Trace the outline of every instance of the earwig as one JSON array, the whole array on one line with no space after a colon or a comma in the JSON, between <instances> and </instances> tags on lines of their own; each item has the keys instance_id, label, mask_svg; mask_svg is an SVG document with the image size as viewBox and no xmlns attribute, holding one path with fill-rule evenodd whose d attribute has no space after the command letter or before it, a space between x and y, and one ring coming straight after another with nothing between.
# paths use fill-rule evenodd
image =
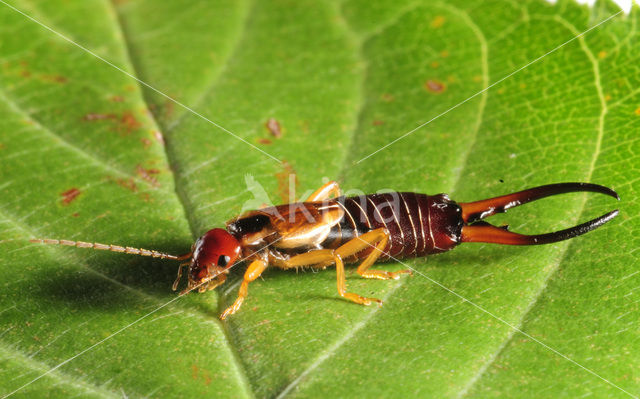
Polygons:
<instances>
[{"instance_id":1,"label":"earwig","mask_svg":"<svg viewBox=\"0 0 640 399\"><path fill-rule=\"evenodd\" d=\"M361 296L346 291L344 263L360 263L356 272L364 278L397 279L399 275L410 271L389 272L369 269L376 262L424 256L448 251L465 242L477 242L513 245L541 245L566 240L586 233L606 223L618 215L618 209L573 227L550 233L534 235L525 235L509 231L507 227L496 227L481 219L542 198L570 192L592 192L604 194L620 200L617 193L609 188L591 183L564 183L545 185L510 194L474 202L457 203L444 194L432 196L409 192L396 192L348 197L341 196L337 182L329 182L315 192L304 202L288 204L247 212L227 222L226 229L216 228L208 231L194 243L189 253L181 256L167 254L153 250L68 240L35 239L30 242L90 248L174 260L191 260L180 265L172 290L176 290L182 275L182 268L188 266L188 284L181 296L197 288L199 292L210 290L225 282L229 270L236 263L247 259L248 263L236 301L219 316L223 319L239 310L248 293L248 286L270 265L285 269L307 266L323 269L334 264L337 271L337 286L339 295L356 303L367 305L381 300Z\"/></svg>"}]
</instances>

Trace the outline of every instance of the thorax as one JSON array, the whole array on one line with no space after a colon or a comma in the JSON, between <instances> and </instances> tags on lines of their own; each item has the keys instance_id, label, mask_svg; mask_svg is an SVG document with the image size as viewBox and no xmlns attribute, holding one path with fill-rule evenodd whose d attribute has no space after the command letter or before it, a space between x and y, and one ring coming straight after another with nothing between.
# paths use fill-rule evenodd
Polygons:
<instances>
[{"instance_id":1,"label":"thorax","mask_svg":"<svg viewBox=\"0 0 640 399\"><path fill-rule=\"evenodd\" d=\"M269 246L271 250L281 251L285 253L301 253L313 249L321 248L321 244L328 236L332 227L339 223L344 216L344 210L334 199L329 201L292 203L248 212L235 219L227 221L227 230L239 240L244 251L249 253L257 251L264 247Z\"/></svg>"}]
</instances>

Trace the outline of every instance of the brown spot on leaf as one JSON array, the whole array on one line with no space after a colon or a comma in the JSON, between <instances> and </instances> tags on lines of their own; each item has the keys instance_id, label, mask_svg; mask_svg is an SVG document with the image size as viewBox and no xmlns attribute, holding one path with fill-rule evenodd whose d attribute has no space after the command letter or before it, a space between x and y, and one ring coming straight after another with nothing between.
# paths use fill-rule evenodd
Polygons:
<instances>
[{"instance_id":1,"label":"brown spot on leaf","mask_svg":"<svg viewBox=\"0 0 640 399\"><path fill-rule=\"evenodd\" d=\"M309 129L310 125L308 120L303 120L299 122L300 130L301 128L302 132L307 133L309 132Z\"/></svg>"},{"instance_id":2,"label":"brown spot on leaf","mask_svg":"<svg viewBox=\"0 0 640 399\"><path fill-rule=\"evenodd\" d=\"M372 124L375 126L379 126L384 125L385 122L381 120L374 120Z\"/></svg>"},{"instance_id":3,"label":"brown spot on leaf","mask_svg":"<svg viewBox=\"0 0 640 399\"><path fill-rule=\"evenodd\" d=\"M113 122L113 130L124 135L129 135L134 131L140 129L142 125L131 111L125 111L119 116L113 113L88 113L82 118L86 121L102 121L107 120Z\"/></svg>"},{"instance_id":4,"label":"brown spot on leaf","mask_svg":"<svg viewBox=\"0 0 640 399\"><path fill-rule=\"evenodd\" d=\"M136 167L136 171L139 176L144 180L150 183L154 186L159 186L157 179L153 176L160 173L161 172L157 169L147 169L143 168L139 163Z\"/></svg>"},{"instance_id":5,"label":"brown spot on leaf","mask_svg":"<svg viewBox=\"0 0 640 399\"><path fill-rule=\"evenodd\" d=\"M444 50L440 52L440 56L444 58L447 58L450 54L448 50Z\"/></svg>"},{"instance_id":6,"label":"brown spot on leaf","mask_svg":"<svg viewBox=\"0 0 640 399\"><path fill-rule=\"evenodd\" d=\"M145 149L147 149L151 146L152 142L150 139L146 138L141 138L140 140L142 143Z\"/></svg>"},{"instance_id":7,"label":"brown spot on leaf","mask_svg":"<svg viewBox=\"0 0 640 399\"><path fill-rule=\"evenodd\" d=\"M208 370L204 370L204 374L203 376L205 384L205 385L209 386L211 384L212 380L212 379Z\"/></svg>"},{"instance_id":8,"label":"brown spot on leaf","mask_svg":"<svg viewBox=\"0 0 640 399\"><path fill-rule=\"evenodd\" d=\"M204 369L200 370L197 365L193 364L191 367L192 372L191 376L193 380L198 380L201 375L203 379L206 386L210 385L212 381L212 379L208 370Z\"/></svg>"},{"instance_id":9,"label":"brown spot on leaf","mask_svg":"<svg viewBox=\"0 0 640 399\"><path fill-rule=\"evenodd\" d=\"M129 134L138 129L143 125L137 120L132 112L126 110L121 117L120 120L121 129L127 134Z\"/></svg>"},{"instance_id":10,"label":"brown spot on leaf","mask_svg":"<svg viewBox=\"0 0 640 399\"><path fill-rule=\"evenodd\" d=\"M197 380L199 372L198 366L194 364L191 366L192 372L192 378L193 380Z\"/></svg>"},{"instance_id":11,"label":"brown spot on leaf","mask_svg":"<svg viewBox=\"0 0 640 399\"><path fill-rule=\"evenodd\" d=\"M41 75L40 78L44 81L63 84L67 83L68 79L66 77L59 75Z\"/></svg>"},{"instance_id":12,"label":"brown spot on leaf","mask_svg":"<svg viewBox=\"0 0 640 399\"><path fill-rule=\"evenodd\" d=\"M124 101L124 97L116 95L110 98L110 101L115 102L122 102Z\"/></svg>"},{"instance_id":13,"label":"brown spot on leaf","mask_svg":"<svg viewBox=\"0 0 640 399\"><path fill-rule=\"evenodd\" d=\"M428 91L432 93L439 94L445 91L447 89L446 88L445 84L439 81L432 79L428 80L424 83L424 88Z\"/></svg>"},{"instance_id":14,"label":"brown spot on leaf","mask_svg":"<svg viewBox=\"0 0 640 399\"><path fill-rule=\"evenodd\" d=\"M445 17L441 16L437 16L431 21L430 26L433 28L439 28L444 24L446 20Z\"/></svg>"},{"instance_id":15,"label":"brown spot on leaf","mask_svg":"<svg viewBox=\"0 0 640 399\"><path fill-rule=\"evenodd\" d=\"M74 212L72 215L72 217L78 217L79 215L79 213L78 212Z\"/></svg>"},{"instance_id":16,"label":"brown spot on leaf","mask_svg":"<svg viewBox=\"0 0 640 399\"><path fill-rule=\"evenodd\" d=\"M393 95L388 93L385 93L381 95L381 99L386 102L392 102L394 101L394 97Z\"/></svg>"},{"instance_id":17,"label":"brown spot on leaf","mask_svg":"<svg viewBox=\"0 0 640 399\"><path fill-rule=\"evenodd\" d=\"M65 206L69 205L76 198L81 194L80 190L76 188L72 188L68 190L62 193L61 192L62 200L62 204Z\"/></svg>"},{"instance_id":18,"label":"brown spot on leaf","mask_svg":"<svg viewBox=\"0 0 640 399\"><path fill-rule=\"evenodd\" d=\"M265 126L269 131L275 138L279 138L282 136L282 132L280 124L275 118L269 118L267 122L266 121Z\"/></svg>"},{"instance_id":19,"label":"brown spot on leaf","mask_svg":"<svg viewBox=\"0 0 640 399\"><path fill-rule=\"evenodd\" d=\"M287 203L295 201L294 197L297 190L298 182L298 178L292 166L285 160L283 160L282 163L283 170L275 174L278 181L278 192L282 203Z\"/></svg>"},{"instance_id":20,"label":"brown spot on leaf","mask_svg":"<svg viewBox=\"0 0 640 399\"><path fill-rule=\"evenodd\" d=\"M266 145L268 145L272 144L272 141L268 139L264 138L260 138L262 139L258 139L258 143Z\"/></svg>"},{"instance_id":21,"label":"brown spot on leaf","mask_svg":"<svg viewBox=\"0 0 640 399\"><path fill-rule=\"evenodd\" d=\"M633 112L637 115L640 116L640 107L639 107Z\"/></svg>"},{"instance_id":22,"label":"brown spot on leaf","mask_svg":"<svg viewBox=\"0 0 640 399\"><path fill-rule=\"evenodd\" d=\"M598 58L602 59L606 58L607 54L607 52L603 50L598 53Z\"/></svg>"},{"instance_id":23,"label":"brown spot on leaf","mask_svg":"<svg viewBox=\"0 0 640 399\"><path fill-rule=\"evenodd\" d=\"M123 187L133 192L137 192L137 186L132 178L122 179L124 178L118 178L117 180L116 178L116 183L122 187Z\"/></svg>"},{"instance_id":24,"label":"brown spot on leaf","mask_svg":"<svg viewBox=\"0 0 640 399\"><path fill-rule=\"evenodd\" d=\"M432 69L437 69L439 66L440 65L438 61L432 61L430 65Z\"/></svg>"},{"instance_id":25,"label":"brown spot on leaf","mask_svg":"<svg viewBox=\"0 0 640 399\"><path fill-rule=\"evenodd\" d=\"M87 121L92 121L113 119L117 119L116 115L114 114L88 113L82 118Z\"/></svg>"},{"instance_id":26,"label":"brown spot on leaf","mask_svg":"<svg viewBox=\"0 0 640 399\"><path fill-rule=\"evenodd\" d=\"M133 178L129 178L125 179L121 178L115 178L115 179L110 176L107 176L107 179L114 182L120 186L132 192L137 192L137 186L135 183Z\"/></svg>"}]
</instances>

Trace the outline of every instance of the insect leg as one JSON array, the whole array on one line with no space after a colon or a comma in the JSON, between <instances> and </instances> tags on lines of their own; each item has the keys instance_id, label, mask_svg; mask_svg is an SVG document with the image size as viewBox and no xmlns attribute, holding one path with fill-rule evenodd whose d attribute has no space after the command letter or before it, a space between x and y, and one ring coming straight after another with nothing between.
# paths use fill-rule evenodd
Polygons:
<instances>
[{"instance_id":1,"label":"insect leg","mask_svg":"<svg viewBox=\"0 0 640 399\"><path fill-rule=\"evenodd\" d=\"M403 270L396 272L392 272L377 270L368 270L369 267L383 254L389 240L389 235L385 228L380 228L364 234L351 240L339 247L336 251L342 258L347 258L371 247L376 246L373 250L357 268L357 272L364 278L389 279L397 279L399 274L404 273L412 274L410 270Z\"/></svg>"},{"instance_id":2,"label":"insect leg","mask_svg":"<svg viewBox=\"0 0 640 399\"><path fill-rule=\"evenodd\" d=\"M248 287L249 283L253 281L261 275L263 271L267 268L268 264L266 261L259 259L253 261L248 267L243 277L243 281L239 290L238 296L232 305L225 310L220 316L220 319L223 320L228 316L236 312L241 306L248 293Z\"/></svg>"},{"instance_id":3,"label":"insect leg","mask_svg":"<svg viewBox=\"0 0 640 399\"><path fill-rule=\"evenodd\" d=\"M191 263L189 262L184 262L179 265L177 276L173 284L172 289L174 291L176 291L178 285L181 279L182 275L182 271L183 267L187 266Z\"/></svg>"},{"instance_id":4,"label":"insect leg","mask_svg":"<svg viewBox=\"0 0 640 399\"><path fill-rule=\"evenodd\" d=\"M321 201L329 199L332 194L336 197L340 196L340 188L338 183L334 181L330 181L322 186L307 198L306 202L314 202Z\"/></svg>"},{"instance_id":5,"label":"insect leg","mask_svg":"<svg viewBox=\"0 0 640 399\"><path fill-rule=\"evenodd\" d=\"M292 268L306 265L310 265L314 267L324 267L335 262L337 274L337 288L340 296L359 304L368 305L374 302L382 303L379 299L373 298L368 298L352 293L346 292L346 286L344 264L339 254L333 250L326 249L322 250L316 250L294 256L279 265L283 268Z\"/></svg>"},{"instance_id":6,"label":"insect leg","mask_svg":"<svg viewBox=\"0 0 640 399\"><path fill-rule=\"evenodd\" d=\"M365 305L369 305L373 302L377 302L378 304L382 304L381 300L376 298L364 297L357 294L353 293L346 292L346 281L345 276L344 265L342 259L339 255L336 255L335 259L337 275L337 285L339 294L343 297L352 301L356 303Z\"/></svg>"},{"instance_id":7,"label":"insect leg","mask_svg":"<svg viewBox=\"0 0 640 399\"><path fill-rule=\"evenodd\" d=\"M334 251L329 249L325 249L321 250L313 250L309 252L293 256L286 260L276 263L276 265L284 269L296 268L301 266L324 267L334 263L334 257L335 259Z\"/></svg>"}]
</instances>

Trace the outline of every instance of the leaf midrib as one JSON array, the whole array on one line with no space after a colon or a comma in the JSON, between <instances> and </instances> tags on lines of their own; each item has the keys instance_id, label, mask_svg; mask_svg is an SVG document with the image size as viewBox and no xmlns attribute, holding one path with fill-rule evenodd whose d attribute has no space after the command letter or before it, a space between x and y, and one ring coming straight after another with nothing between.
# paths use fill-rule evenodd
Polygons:
<instances>
[{"instance_id":1,"label":"leaf midrib","mask_svg":"<svg viewBox=\"0 0 640 399\"><path fill-rule=\"evenodd\" d=\"M279 398L284 398L297 386L317 367L336 353L340 347L349 341L363 328L375 319L379 308L376 307L367 312L361 320L348 330L345 335L336 339L332 345L315 357L313 362L294 379L273 396ZM486 39L479 28L465 11L444 3L433 4L459 15L467 24L477 37L482 50L482 69L483 89L489 86L488 55L488 48ZM362 37L358 41L359 47L358 51L360 58L364 59L362 51L367 42L382 34L404 15L423 5L415 3L404 8L388 22L384 24L382 29L377 29L372 33L360 35L352 29L346 21L342 8L338 7L339 15L345 22L344 26L348 29L347 35L351 37ZM461 167L459 172L452 183L450 193L457 186L462 176L462 172L476 142L478 132L482 123L484 111L489 91L485 90L480 97L480 103L477 120L472 140L470 140L466 151L461 151L460 163ZM400 288L405 284L405 279L401 279L393 285L383 299L385 301L389 298ZM339 175L343 176L350 164L349 154L347 154L343 163L342 171ZM356 114L361 115L365 109L366 101L361 101ZM355 132L360 131L362 118L356 118L357 123L354 127ZM367 77L367 68L364 68L363 75ZM363 77L363 87L365 82Z\"/></svg>"},{"instance_id":2,"label":"leaf midrib","mask_svg":"<svg viewBox=\"0 0 640 399\"><path fill-rule=\"evenodd\" d=\"M190 103L190 108L196 109L201 105L208 95L212 93L218 85L221 78L227 71L231 62L234 58L241 47L240 45L243 41L246 33L248 24L255 9L255 0L246 0L246 8L236 36L233 40L233 44L227 54L226 58L222 61L223 65L216 72L212 74L210 81L196 98ZM189 115L189 111L184 109L182 113L176 117L173 121L168 121L166 128L167 133L171 132ZM147 98L145 90L142 94Z\"/></svg>"},{"instance_id":3,"label":"leaf midrib","mask_svg":"<svg viewBox=\"0 0 640 399\"><path fill-rule=\"evenodd\" d=\"M212 320L220 330L221 334L225 336L224 345L229 355L229 359L233 366L238 386L245 389L244 396L254 398L255 394L250 383L243 365L236 350L231 343L228 332L217 318ZM242 26L239 30L238 40L235 41L233 48L225 61L225 66L219 69L218 73L213 77L212 82L205 91L213 89L235 53L243 35L246 31L247 25L246 25L254 3L250 1L247 14L244 17ZM124 34L124 30L116 7L113 0L109 0L109 4L116 17L117 28L120 32L128 63L135 77L137 74L137 69L131 55L131 47L128 42L128 36ZM173 179L174 194L182 208L184 217L189 226L193 237L197 234L185 202L185 198L180 195L181 190L180 181L174 172L175 168L170 168ZM172 157L169 152L169 145L165 145L163 153L167 165L173 167ZM136 79L136 83L142 96L142 100L145 104L149 103L147 92ZM155 114L151 113L149 117L158 128L160 126L156 118ZM183 116L189 114L186 109L183 114L175 120L175 126L181 121ZM168 125L166 130L170 131L171 127ZM207 96L203 93L200 98Z\"/></svg>"},{"instance_id":4,"label":"leaf midrib","mask_svg":"<svg viewBox=\"0 0 640 399\"><path fill-rule=\"evenodd\" d=\"M120 175L132 178L145 186L150 184L149 182L142 180L137 176L126 173L102 161L101 158L89 153L85 150L71 144L55 133L24 112L13 102L3 95L2 99L19 113L27 116L36 123L38 128L42 131L49 134L57 139L59 143L92 162L102 169L110 170ZM244 369L234 353L233 348L229 345L230 341L228 339L224 342L230 354L229 358L234 364L236 371L238 386L242 386L252 394L246 396L254 396L244 374ZM117 17L113 19L114 23L114 29L119 30L121 39L120 44L124 50L125 64L135 75L136 69L131 61L127 39L121 28L119 19ZM77 262L82 264L84 268L99 277L133 292L147 299L151 298L157 301L157 299L149 296L132 287L112 279L105 275L98 272L82 262ZM2 215L5 219L30 236L34 235L24 227L20 225L13 219ZM143 95L144 91L139 82L135 82L139 89L139 96L136 100L142 103L147 104L146 100ZM179 195L176 195L177 201L181 206L185 215L185 221L189 221L185 207ZM166 147L162 153L165 159L166 164L171 166ZM157 128L158 124L154 116L149 116L149 123ZM118 15L112 2L108 1L114 15ZM47 26L58 32L62 31L50 23ZM90 384L95 388L96 392L100 392L107 396L94 384ZM59 248L51 248L52 252L62 251ZM175 174L171 173L174 179L174 189L176 186L176 181ZM222 335L225 331L216 323ZM66 34L65 36L71 38L73 35ZM162 191L171 191L162 187ZM32 13L37 14L33 9Z\"/></svg>"}]
</instances>

